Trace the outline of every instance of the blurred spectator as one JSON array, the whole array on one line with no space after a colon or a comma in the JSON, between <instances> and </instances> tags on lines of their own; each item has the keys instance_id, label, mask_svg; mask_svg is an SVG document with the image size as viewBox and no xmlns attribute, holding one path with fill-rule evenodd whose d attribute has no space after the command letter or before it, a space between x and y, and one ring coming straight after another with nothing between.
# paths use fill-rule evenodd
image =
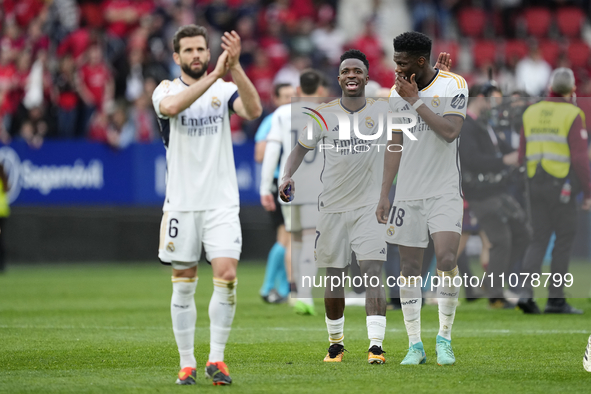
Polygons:
<instances>
[{"instance_id":1,"label":"blurred spectator","mask_svg":"<svg viewBox=\"0 0 591 394\"><path fill-rule=\"evenodd\" d=\"M311 35L314 29L314 23L312 19L308 18L304 18L297 22L296 30L297 30L296 34L291 37L290 44L291 50L303 56L310 57L314 55L315 46L311 38Z\"/></svg>"},{"instance_id":2,"label":"blurred spectator","mask_svg":"<svg viewBox=\"0 0 591 394\"><path fill-rule=\"evenodd\" d=\"M26 39L25 42L25 48L31 52L32 58L37 58L38 51L47 51L49 48L49 37L43 32L42 27L42 23L39 19L35 20L28 26Z\"/></svg>"},{"instance_id":3,"label":"blurred spectator","mask_svg":"<svg viewBox=\"0 0 591 394\"><path fill-rule=\"evenodd\" d=\"M33 107L29 112L26 120L21 125L19 134L27 143L30 147L38 149L42 146L45 136L49 129L48 123L46 117L44 106Z\"/></svg>"},{"instance_id":4,"label":"blurred spectator","mask_svg":"<svg viewBox=\"0 0 591 394\"><path fill-rule=\"evenodd\" d=\"M271 66L266 51L262 49L258 49L255 53L254 64L247 70L247 74L258 92L264 106L268 106L270 103L271 95L273 84L273 79L275 72Z\"/></svg>"},{"instance_id":5,"label":"blurred spectator","mask_svg":"<svg viewBox=\"0 0 591 394\"><path fill-rule=\"evenodd\" d=\"M135 132L132 122L128 122L127 112L124 104L119 104L114 109L112 113L108 114L104 111L95 113L91 121L91 128L89 136L92 141L105 143L114 148L119 149L125 149L133 140Z\"/></svg>"},{"instance_id":6,"label":"blurred spectator","mask_svg":"<svg viewBox=\"0 0 591 394\"><path fill-rule=\"evenodd\" d=\"M133 127L134 131L131 137L133 142L144 143L149 143L158 138L158 127L156 117L152 105L151 99L152 93L144 92L136 99L129 113L129 124Z\"/></svg>"},{"instance_id":7,"label":"blurred spectator","mask_svg":"<svg viewBox=\"0 0 591 394\"><path fill-rule=\"evenodd\" d=\"M229 7L226 0L212 0L208 6L206 7L204 15L207 22L213 28L220 32L230 31L233 28L235 15L234 14L234 10Z\"/></svg>"},{"instance_id":8,"label":"blurred spectator","mask_svg":"<svg viewBox=\"0 0 591 394\"><path fill-rule=\"evenodd\" d=\"M113 100L114 88L114 84L112 74L108 66L103 59L103 52L99 45L95 44L90 47L87 52L88 61L80 67L78 71L76 84L78 93L83 102L81 115L79 132L85 133L88 127L89 121L96 110L101 111L105 105Z\"/></svg>"},{"instance_id":9,"label":"blurred spectator","mask_svg":"<svg viewBox=\"0 0 591 394\"><path fill-rule=\"evenodd\" d=\"M27 80L31 66L31 56L29 51L22 51L19 55L16 61L16 69L14 74L12 87L7 96L6 100L8 107L6 111L12 115L9 131L12 136L19 134L22 123L26 120L28 112L23 103L27 82Z\"/></svg>"},{"instance_id":10,"label":"blurred spectator","mask_svg":"<svg viewBox=\"0 0 591 394\"><path fill-rule=\"evenodd\" d=\"M78 28L80 19L80 10L75 0L52 0L49 10L49 18L52 37L56 42L61 42L64 37Z\"/></svg>"},{"instance_id":11,"label":"blurred spectator","mask_svg":"<svg viewBox=\"0 0 591 394\"><path fill-rule=\"evenodd\" d=\"M74 78L75 70L75 64L72 56L66 56L61 59L58 72L55 78L55 83L54 94L57 107L58 117L58 136L65 138L72 138L76 136L77 112L79 101Z\"/></svg>"},{"instance_id":12,"label":"blurred spectator","mask_svg":"<svg viewBox=\"0 0 591 394\"><path fill-rule=\"evenodd\" d=\"M4 0L3 5L5 9L5 17L7 20L14 19L18 25L24 28L28 26L31 21L37 17L41 17L43 21L47 18L47 8L50 2L45 2L42 0Z\"/></svg>"},{"instance_id":13,"label":"blurred spectator","mask_svg":"<svg viewBox=\"0 0 591 394\"><path fill-rule=\"evenodd\" d=\"M516 70L516 81L518 89L522 89L532 97L539 97L545 94L547 89L550 76L552 69L550 65L544 60L538 46L536 45L531 45L528 56L517 63Z\"/></svg>"},{"instance_id":14,"label":"blurred spectator","mask_svg":"<svg viewBox=\"0 0 591 394\"><path fill-rule=\"evenodd\" d=\"M255 52L259 44L258 43L255 36L255 19L249 16L239 18L236 24L236 30L241 38L241 52L239 61L246 70L254 61Z\"/></svg>"},{"instance_id":15,"label":"blurred spectator","mask_svg":"<svg viewBox=\"0 0 591 394\"><path fill-rule=\"evenodd\" d=\"M322 20L321 18L320 24L312 33L311 38L316 48L326 56L332 65L338 65L340 62L340 57L343 52L343 46L346 40L346 36L344 32L336 26L336 21L333 16L330 15L326 17L334 18L329 20Z\"/></svg>"},{"instance_id":16,"label":"blurred spectator","mask_svg":"<svg viewBox=\"0 0 591 394\"><path fill-rule=\"evenodd\" d=\"M143 61L144 58L142 49L132 49L128 56L128 69L126 74L125 87L125 97L129 102L133 102L143 94L144 90Z\"/></svg>"},{"instance_id":17,"label":"blurred spectator","mask_svg":"<svg viewBox=\"0 0 591 394\"><path fill-rule=\"evenodd\" d=\"M139 25L140 19L144 16L148 15L154 10L154 2L149 0L108 0L103 3L103 9L105 20L107 24L106 28L108 49L108 58L114 60L125 48L125 40L129 34Z\"/></svg>"},{"instance_id":18,"label":"blurred spectator","mask_svg":"<svg viewBox=\"0 0 591 394\"><path fill-rule=\"evenodd\" d=\"M19 27L14 21L8 20L4 28L5 29L3 37L0 40L0 47L4 51L8 51L9 61L14 61L16 58L18 53L24 49L25 45L25 37L21 34L21 30Z\"/></svg>"},{"instance_id":19,"label":"blurred spectator","mask_svg":"<svg viewBox=\"0 0 591 394\"><path fill-rule=\"evenodd\" d=\"M370 64L370 72L369 70L370 79L378 83L379 85L389 89L394 85L395 75L394 70L392 66L392 60L383 52L381 59L377 62Z\"/></svg>"},{"instance_id":20,"label":"blurred spectator","mask_svg":"<svg viewBox=\"0 0 591 394\"><path fill-rule=\"evenodd\" d=\"M262 36L259 42L262 49L264 50L270 61L270 65L276 73L289 59L289 50L283 41L281 30L282 30L281 25L278 21L270 21L267 26L266 35Z\"/></svg>"},{"instance_id":21,"label":"blurred spectator","mask_svg":"<svg viewBox=\"0 0 591 394\"><path fill-rule=\"evenodd\" d=\"M298 54L294 54L291 58L289 63L279 70L275 76L273 83L275 84L286 83L292 86L297 87L299 86L300 73L306 68L310 66L310 60L308 57Z\"/></svg>"},{"instance_id":22,"label":"blurred spectator","mask_svg":"<svg viewBox=\"0 0 591 394\"><path fill-rule=\"evenodd\" d=\"M370 18L365 22L365 26L362 35L345 46L352 48L361 50L365 54L370 65L379 62L383 53L383 49L379 38L375 31L375 27L376 23L374 18Z\"/></svg>"},{"instance_id":23,"label":"blurred spectator","mask_svg":"<svg viewBox=\"0 0 591 394\"><path fill-rule=\"evenodd\" d=\"M61 57L67 54L72 55L76 62L82 62L84 53L88 47L97 42L97 33L87 27L82 27L67 35L57 48L56 54Z\"/></svg>"}]
</instances>

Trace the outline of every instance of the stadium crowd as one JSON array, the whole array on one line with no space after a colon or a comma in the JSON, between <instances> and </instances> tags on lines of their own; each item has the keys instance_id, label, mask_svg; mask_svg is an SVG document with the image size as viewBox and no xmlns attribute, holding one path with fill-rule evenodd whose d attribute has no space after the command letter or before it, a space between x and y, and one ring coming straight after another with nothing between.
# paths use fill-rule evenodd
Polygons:
<instances>
[{"instance_id":1,"label":"stadium crowd","mask_svg":"<svg viewBox=\"0 0 591 394\"><path fill-rule=\"evenodd\" d=\"M241 62L258 91L268 114L272 109L271 98L274 84L282 82L298 85L299 72L308 66L335 76L340 54L349 47L363 50L372 66L369 77L383 87L390 88L395 78L391 56L390 30L419 30L435 38L434 53L444 50L452 54L455 71L460 72L470 84L494 78L505 94L511 94L516 86L531 96L544 94L552 67L562 66L574 68L579 96L591 96L589 29L587 15L590 9L588 1L543 1L511 0L479 2L467 0L375 1L362 5L350 0L195 0L54 0L4 0L0 12L0 141L5 143L20 137L33 146L40 146L45 138L86 138L122 148L133 142L149 142L158 138L158 128L149 98L159 82L179 75L179 68L172 60L172 36L179 26L192 23L206 26L210 32L212 55L216 59L222 32L235 29L242 38ZM237 140L252 139L260 121L244 122L232 116L232 129ZM333 92L338 90L335 78L331 78Z\"/></svg>"}]
</instances>

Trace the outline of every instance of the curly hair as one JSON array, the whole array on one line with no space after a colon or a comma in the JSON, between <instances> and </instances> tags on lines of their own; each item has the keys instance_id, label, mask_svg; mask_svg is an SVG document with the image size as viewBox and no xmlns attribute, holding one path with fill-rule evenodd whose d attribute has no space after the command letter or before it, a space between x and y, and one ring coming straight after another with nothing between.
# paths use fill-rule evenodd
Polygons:
<instances>
[{"instance_id":1,"label":"curly hair","mask_svg":"<svg viewBox=\"0 0 591 394\"><path fill-rule=\"evenodd\" d=\"M412 56L418 57L422 56L429 60L432 46L432 42L430 38L424 34L419 32L405 32L394 38L393 43L395 52L406 53L410 54Z\"/></svg>"},{"instance_id":2,"label":"curly hair","mask_svg":"<svg viewBox=\"0 0 591 394\"><path fill-rule=\"evenodd\" d=\"M357 59L361 60L366 67L369 72L369 63L367 59L365 54L359 50L355 49L350 49L341 55L340 60L341 64L344 60L349 59Z\"/></svg>"}]
</instances>

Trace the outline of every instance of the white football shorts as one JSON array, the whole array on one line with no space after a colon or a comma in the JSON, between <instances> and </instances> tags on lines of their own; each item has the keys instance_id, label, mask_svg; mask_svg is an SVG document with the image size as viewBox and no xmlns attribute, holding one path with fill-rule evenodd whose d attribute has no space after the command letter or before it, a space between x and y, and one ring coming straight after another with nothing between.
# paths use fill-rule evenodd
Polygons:
<instances>
[{"instance_id":1,"label":"white football shorts","mask_svg":"<svg viewBox=\"0 0 591 394\"><path fill-rule=\"evenodd\" d=\"M344 268L351 264L351 251L355 252L358 261L373 260L386 261L386 245L384 233L384 225L377 222L376 215L377 204L373 204L350 211L339 213L328 213L321 211L317 226L315 248L315 260L318 268Z\"/></svg>"},{"instance_id":2,"label":"white football shorts","mask_svg":"<svg viewBox=\"0 0 591 394\"><path fill-rule=\"evenodd\" d=\"M242 237L239 216L239 206L202 211L189 211L185 212L171 211L164 212L161 225L159 250L158 257L163 263L171 263L175 269L185 269L196 266L200 258L203 244L207 261L211 262L214 258L225 257L239 260L242 246Z\"/></svg>"},{"instance_id":3,"label":"white football shorts","mask_svg":"<svg viewBox=\"0 0 591 394\"><path fill-rule=\"evenodd\" d=\"M429 242L428 232L433 233L444 231L449 231L461 234L462 230L463 210L463 198L458 194L445 194L425 199L401 201L394 200L391 208L386 226L386 241L391 244L413 247L426 248Z\"/></svg>"},{"instance_id":4,"label":"white football shorts","mask_svg":"<svg viewBox=\"0 0 591 394\"><path fill-rule=\"evenodd\" d=\"M303 205L281 205L286 231L291 232L296 232L305 229L312 229L316 228L319 216L319 212L316 204L305 204Z\"/></svg>"}]
</instances>

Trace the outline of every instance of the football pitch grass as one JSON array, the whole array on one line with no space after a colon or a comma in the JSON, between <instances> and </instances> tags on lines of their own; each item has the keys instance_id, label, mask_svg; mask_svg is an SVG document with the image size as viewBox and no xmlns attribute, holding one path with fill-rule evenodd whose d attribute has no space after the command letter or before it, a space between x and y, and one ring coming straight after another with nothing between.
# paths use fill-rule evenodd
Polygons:
<instances>
[{"instance_id":1,"label":"football pitch grass","mask_svg":"<svg viewBox=\"0 0 591 394\"><path fill-rule=\"evenodd\" d=\"M230 387L215 387L202 375L209 349L209 322L207 310L213 286L211 268L201 263L196 299L198 313L196 334L197 386L178 386L174 384L178 370L178 355L170 323L170 269L153 262L143 263L11 266L5 275L0 275L0 393L178 393L182 392L289 393L377 392L442 393L586 393L591 389L591 375L582 368L582 358L591 326L591 303L586 299L573 299L572 304L586 311L583 316L526 316L515 310L487 310L485 299L470 303L463 300L458 308L452 335L457 364L443 368L436 364L435 341L438 327L437 306L426 305L422 312L422 336L428 359L424 366L399 366L408 345L401 311L388 311L385 345L387 363L383 365L367 365L368 344L364 308L348 307L345 312L345 346L348 350L341 364L322 363L328 346L322 301L316 300L317 316L298 316L286 305L265 305L258 294L265 269L261 263L243 262L239 268L238 302L236 315L225 358L234 381Z\"/></svg>"}]
</instances>

